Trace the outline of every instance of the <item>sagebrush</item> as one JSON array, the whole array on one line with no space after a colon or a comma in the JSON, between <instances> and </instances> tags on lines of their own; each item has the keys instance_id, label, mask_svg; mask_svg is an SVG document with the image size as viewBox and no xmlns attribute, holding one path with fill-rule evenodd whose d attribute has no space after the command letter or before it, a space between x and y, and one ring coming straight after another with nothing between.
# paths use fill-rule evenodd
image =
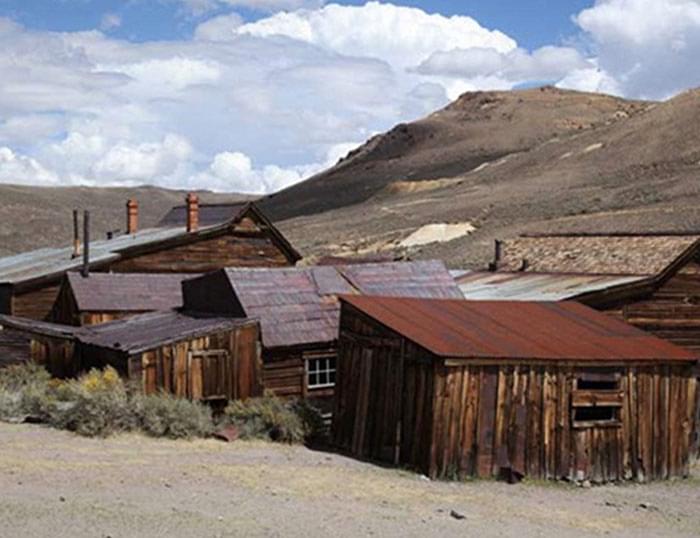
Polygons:
<instances>
[{"instance_id":1,"label":"sagebrush","mask_svg":"<svg viewBox=\"0 0 700 538\"><path fill-rule=\"evenodd\" d=\"M0 369L0 420L21 422L29 419L86 436L107 436L118 432L139 431L154 437L183 438L209 437L220 426L235 425L242 439L266 439L288 443L302 443L318 435L323 430L323 421L319 412L305 401L282 400L269 393L259 398L231 402L217 420L213 418L211 409L204 404L166 394L144 395L139 388L126 385L114 369L92 370L76 379L63 381L54 379L40 366L29 363Z\"/></svg>"},{"instance_id":2,"label":"sagebrush","mask_svg":"<svg viewBox=\"0 0 700 538\"><path fill-rule=\"evenodd\" d=\"M318 434L322 426L323 422L318 411L304 402L293 400L283 401L267 391L263 397L231 402L225 409L223 420L237 427L241 438L269 439L275 441L290 443L301 443Z\"/></svg>"}]
</instances>

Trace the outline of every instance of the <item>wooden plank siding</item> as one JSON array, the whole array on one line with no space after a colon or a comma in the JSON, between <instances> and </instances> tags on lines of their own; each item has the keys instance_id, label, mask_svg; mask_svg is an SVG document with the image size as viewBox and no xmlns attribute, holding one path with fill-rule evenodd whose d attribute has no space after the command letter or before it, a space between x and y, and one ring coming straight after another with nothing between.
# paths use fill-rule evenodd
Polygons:
<instances>
[{"instance_id":1,"label":"wooden plank siding","mask_svg":"<svg viewBox=\"0 0 700 538\"><path fill-rule=\"evenodd\" d=\"M337 447L358 457L415 468L433 478L494 477L504 472L540 479L590 480L599 483L623 480L646 481L687 476L689 465L689 443L693 435L697 389L691 363L635 362L597 363L479 360L438 358L353 308L343 308L332 438ZM614 421L574 420L574 410L596 405L615 408ZM577 388L577 379L598 381L612 379L618 384L615 390L603 389L597 393L593 389Z\"/></svg>"},{"instance_id":2,"label":"wooden plank siding","mask_svg":"<svg viewBox=\"0 0 700 538\"><path fill-rule=\"evenodd\" d=\"M131 355L88 345L80 345L79 359L82 369L113 367L128 379L140 384L146 394L165 392L181 397L199 400L225 400L244 399L262 395L262 369L258 340L258 326L251 324L197 338L181 341Z\"/></svg>"}]
</instances>

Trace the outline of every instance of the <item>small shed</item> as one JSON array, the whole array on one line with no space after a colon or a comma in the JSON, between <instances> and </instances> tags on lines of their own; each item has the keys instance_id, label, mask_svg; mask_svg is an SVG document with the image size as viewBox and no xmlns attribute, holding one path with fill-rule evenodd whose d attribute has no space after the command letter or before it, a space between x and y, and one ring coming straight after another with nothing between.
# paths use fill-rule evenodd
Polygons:
<instances>
[{"instance_id":1,"label":"small shed","mask_svg":"<svg viewBox=\"0 0 700 538\"><path fill-rule=\"evenodd\" d=\"M191 312L165 311L145 314L89 327L74 327L9 316L0 315L0 324L3 328L23 336L28 343L25 350L26 359L42 364L56 377L71 377L92 368L114 367L125 379L141 382L145 393L164 392L196 400L221 401L254 397L262 394L259 331L258 321L216 317Z\"/></svg>"},{"instance_id":2,"label":"small shed","mask_svg":"<svg viewBox=\"0 0 700 538\"><path fill-rule=\"evenodd\" d=\"M697 359L693 353L577 303L440 300L378 297L341 296L342 303L333 438L337 446L359 457L414 467L433 477L486 477L499 476L601 481L632 479L644 481L688 475L689 447L694 425L696 380L691 371Z\"/></svg>"},{"instance_id":3,"label":"small shed","mask_svg":"<svg viewBox=\"0 0 700 538\"><path fill-rule=\"evenodd\" d=\"M182 289L182 280L199 276L195 274L141 273L91 273L87 277L78 272L68 272L63 279L56 301L49 315L49 320L56 323L78 326L94 325L149 312L177 309L183 306Z\"/></svg>"},{"instance_id":4,"label":"small shed","mask_svg":"<svg viewBox=\"0 0 700 538\"><path fill-rule=\"evenodd\" d=\"M183 287L185 307L192 310L206 310L229 316L253 317L260 319L262 335L265 388L270 389L280 396L309 398L326 411L331 409L336 367L336 350L340 309L337 294L381 294L393 296L457 298L462 295L442 262L436 261L421 261L284 268L230 268L185 281Z\"/></svg>"},{"instance_id":5,"label":"small shed","mask_svg":"<svg viewBox=\"0 0 700 538\"><path fill-rule=\"evenodd\" d=\"M127 379L141 381L145 393L150 394L160 391L195 400L221 401L253 397L262 395L261 370L258 321L217 317L199 314L167 311L147 314L81 329L77 335L76 360L82 370L112 366Z\"/></svg>"}]
</instances>

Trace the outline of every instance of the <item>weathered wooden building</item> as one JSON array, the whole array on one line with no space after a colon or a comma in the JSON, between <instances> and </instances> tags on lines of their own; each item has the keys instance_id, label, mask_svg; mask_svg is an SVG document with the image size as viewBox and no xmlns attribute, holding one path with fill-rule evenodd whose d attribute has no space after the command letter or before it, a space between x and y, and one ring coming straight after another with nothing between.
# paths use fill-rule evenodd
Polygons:
<instances>
[{"instance_id":1,"label":"weathered wooden building","mask_svg":"<svg viewBox=\"0 0 700 538\"><path fill-rule=\"evenodd\" d=\"M70 272L65 275L53 307L48 317L49 321L61 324L79 326L92 325L125 318L144 313L177 309L183 307L182 288L182 281L189 278L195 278L197 274L139 273L91 273L87 278L78 272Z\"/></svg>"},{"instance_id":2,"label":"weathered wooden building","mask_svg":"<svg viewBox=\"0 0 700 538\"><path fill-rule=\"evenodd\" d=\"M339 311L338 294L374 294L398 296L460 298L460 292L441 261L389 263L267 269L228 269L183 282L184 307L195 310L207 310L221 314L260 319L262 336L265 387L282 396L302 397L314 400L323 408L330 410L335 380Z\"/></svg>"},{"instance_id":3,"label":"weathered wooden building","mask_svg":"<svg viewBox=\"0 0 700 538\"><path fill-rule=\"evenodd\" d=\"M301 257L276 228L253 203L226 205L223 213L220 206L206 205L200 206L195 195L189 195L184 210L176 207L157 228L138 230L138 207L132 200L127 206L127 233L109 238L89 243L89 258L87 266L91 272L140 273L203 273L230 266L256 266L273 267L294 265ZM79 241L72 247L43 249L0 259L0 313L41 320L46 319L54 305L63 276L70 271L79 270L85 266Z\"/></svg>"},{"instance_id":4,"label":"weathered wooden building","mask_svg":"<svg viewBox=\"0 0 700 538\"><path fill-rule=\"evenodd\" d=\"M262 395L259 325L254 320L213 317L201 314L166 311L150 313L89 327L73 327L8 316L0 316L0 326L25 334L31 342L31 359L45 366L56 377L70 377L93 368L113 367L126 379L141 382L145 393L149 394L161 391L196 400L223 401Z\"/></svg>"},{"instance_id":5,"label":"weathered wooden building","mask_svg":"<svg viewBox=\"0 0 700 538\"><path fill-rule=\"evenodd\" d=\"M336 446L360 457L413 467L433 477L499 476L601 481L631 479L646 481L687 475L697 382L691 371L697 357L688 351L575 302L526 302L460 301L354 296L343 296L335 405L332 433Z\"/></svg>"},{"instance_id":6,"label":"weathered wooden building","mask_svg":"<svg viewBox=\"0 0 700 538\"><path fill-rule=\"evenodd\" d=\"M566 234L532 235L498 242L493 267L496 271L488 273L464 273L456 277L465 298L496 300L576 300L696 352L700 352L700 236L689 234Z\"/></svg>"}]
</instances>

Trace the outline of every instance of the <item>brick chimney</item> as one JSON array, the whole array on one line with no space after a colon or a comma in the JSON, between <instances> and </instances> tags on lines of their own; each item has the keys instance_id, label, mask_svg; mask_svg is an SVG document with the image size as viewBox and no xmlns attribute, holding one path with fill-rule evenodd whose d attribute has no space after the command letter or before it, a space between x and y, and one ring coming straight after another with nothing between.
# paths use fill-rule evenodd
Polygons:
<instances>
[{"instance_id":1,"label":"brick chimney","mask_svg":"<svg viewBox=\"0 0 700 538\"><path fill-rule=\"evenodd\" d=\"M194 193L190 192L186 197L187 227L187 232L194 232L198 230L199 224L199 203L198 196Z\"/></svg>"},{"instance_id":2,"label":"brick chimney","mask_svg":"<svg viewBox=\"0 0 700 538\"><path fill-rule=\"evenodd\" d=\"M127 213L126 234L135 234L138 230L138 202L133 199L129 199L126 205Z\"/></svg>"}]
</instances>

